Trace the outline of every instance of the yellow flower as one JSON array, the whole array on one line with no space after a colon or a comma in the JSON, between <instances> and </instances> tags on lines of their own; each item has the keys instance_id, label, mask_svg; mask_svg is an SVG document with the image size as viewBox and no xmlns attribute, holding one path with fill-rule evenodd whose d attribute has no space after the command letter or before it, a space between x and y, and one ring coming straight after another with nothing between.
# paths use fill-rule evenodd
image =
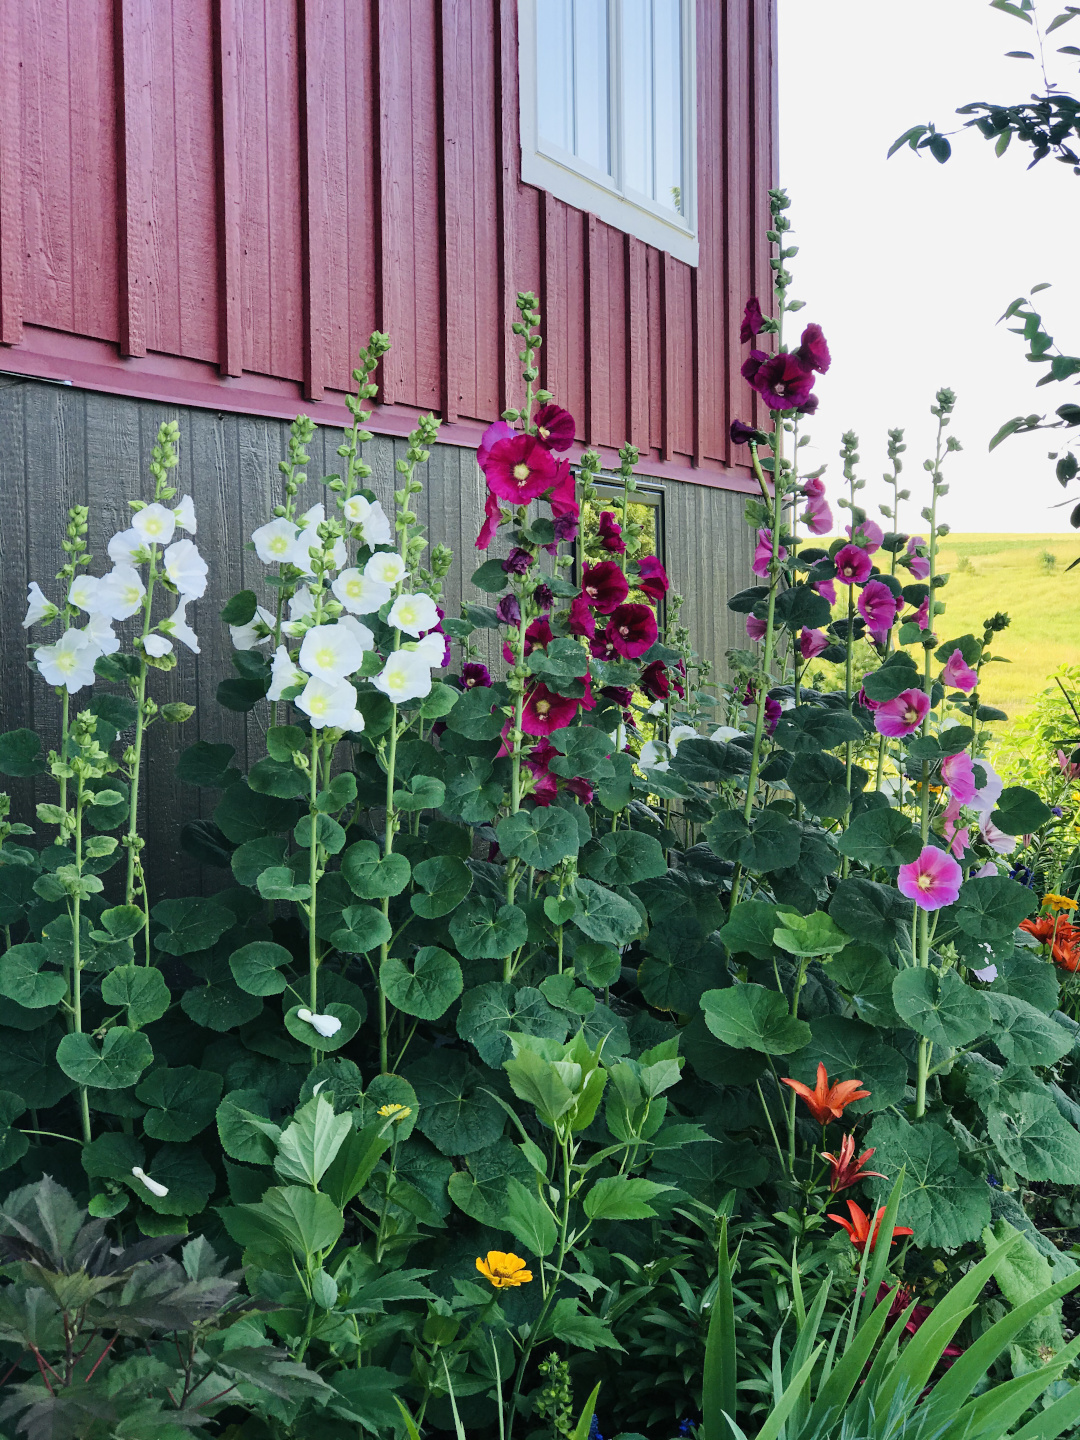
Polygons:
<instances>
[{"instance_id":1,"label":"yellow flower","mask_svg":"<svg viewBox=\"0 0 1080 1440\"><path fill-rule=\"evenodd\" d=\"M1065 896L1049 893L1043 897L1043 905L1055 911L1070 911L1078 908L1078 901Z\"/></svg>"},{"instance_id":2,"label":"yellow flower","mask_svg":"<svg viewBox=\"0 0 1080 1440\"><path fill-rule=\"evenodd\" d=\"M395 1103L389 1103L378 1108L377 1113L381 1118L391 1118L399 1122L405 1120L412 1112L410 1107Z\"/></svg>"},{"instance_id":3,"label":"yellow flower","mask_svg":"<svg viewBox=\"0 0 1080 1440\"><path fill-rule=\"evenodd\" d=\"M486 1258L476 1257L476 1268L495 1288L516 1287L532 1281L532 1272L526 1268L526 1261L514 1254L495 1251L488 1251Z\"/></svg>"}]
</instances>

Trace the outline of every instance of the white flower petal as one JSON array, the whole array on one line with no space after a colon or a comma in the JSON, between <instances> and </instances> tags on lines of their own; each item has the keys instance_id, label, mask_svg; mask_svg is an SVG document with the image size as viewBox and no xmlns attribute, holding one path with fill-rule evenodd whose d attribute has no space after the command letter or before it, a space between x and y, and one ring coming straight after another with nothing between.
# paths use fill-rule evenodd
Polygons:
<instances>
[{"instance_id":1,"label":"white flower petal","mask_svg":"<svg viewBox=\"0 0 1080 1440\"><path fill-rule=\"evenodd\" d=\"M146 1174L141 1167L135 1165L130 1173L137 1179L154 1195L158 1198L163 1198L169 1194L169 1187L163 1185Z\"/></svg>"},{"instance_id":2,"label":"white flower petal","mask_svg":"<svg viewBox=\"0 0 1080 1440\"><path fill-rule=\"evenodd\" d=\"M387 624L391 627L417 638L424 632L431 630L439 623L438 609L434 601L428 594L400 594L392 606L387 618Z\"/></svg>"},{"instance_id":3,"label":"white flower petal","mask_svg":"<svg viewBox=\"0 0 1080 1440\"><path fill-rule=\"evenodd\" d=\"M27 594L28 607L26 616L21 627L25 629L43 620L52 620L58 612L55 606L46 597L37 582L30 582Z\"/></svg>"},{"instance_id":4,"label":"white flower petal","mask_svg":"<svg viewBox=\"0 0 1080 1440\"><path fill-rule=\"evenodd\" d=\"M297 1018L313 1027L319 1035L329 1038L336 1034L342 1027L342 1021L336 1017L326 1014L314 1014L306 1008L300 1008L297 1012Z\"/></svg>"},{"instance_id":5,"label":"white flower petal","mask_svg":"<svg viewBox=\"0 0 1080 1440\"><path fill-rule=\"evenodd\" d=\"M195 534L197 530L197 522L193 500L191 496L185 494L174 508L173 512L177 525L191 534Z\"/></svg>"},{"instance_id":6,"label":"white flower petal","mask_svg":"<svg viewBox=\"0 0 1080 1440\"><path fill-rule=\"evenodd\" d=\"M331 681L339 681L358 670L363 661L364 645L348 624L335 623L318 625L306 631L299 654L299 662L302 668L310 674Z\"/></svg>"},{"instance_id":7,"label":"white flower petal","mask_svg":"<svg viewBox=\"0 0 1080 1440\"><path fill-rule=\"evenodd\" d=\"M431 669L426 657L417 651L397 650L389 656L382 671L371 682L395 704L427 696L431 690Z\"/></svg>"},{"instance_id":8,"label":"white flower petal","mask_svg":"<svg viewBox=\"0 0 1080 1440\"><path fill-rule=\"evenodd\" d=\"M136 511L132 520L132 528L144 544L160 544L167 545L172 539L176 524L176 517L172 510L156 502Z\"/></svg>"},{"instance_id":9,"label":"white flower petal","mask_svg":"<svg viewBox=\"0 0 1080 1440\"><path fill-rule=\"evenodd\" d=\"M392 587L397 585L406 574L406 566L400 555L393 551L379 551L370 557L364 568L364 574L366 578Z\"/></svg>"},{"instance_id":10,"label":"white flower petal","mask_svg":"<svg viewBox=\"0 0 1080 1440\"><path fill-rule=\"evenodd\" d=\"M181 594L192 599L202 598L207 587L208 566L192 540L184 539L173 544L164 552L163 561L165 573Z\"/></svg>"},{"instance_id":11,"label":"white flower petal","mask_svg":"<svg viewBox=\"0 0 1080 1440\"><path fill-rule=\"evenodd\" d=\"M54 645L38 647L33 653L39 672L47 684L65 687L70 695L95 682L94 664L102 650L87 631L69 628Z\"/></svg>"},{"instance_id":12,"label":"white flower petal","mask_svg":"<svg viewBox=\"0 0 1080 1440\"><path fill-rule=\"evenodd\" d=\"M297 697L295 703L307 714L314 729L329 727L348 730L354 729L357 713L355 688L346 680L331 682L314 674L308 681L302 694Z\"/></svg>"}]
</instances>

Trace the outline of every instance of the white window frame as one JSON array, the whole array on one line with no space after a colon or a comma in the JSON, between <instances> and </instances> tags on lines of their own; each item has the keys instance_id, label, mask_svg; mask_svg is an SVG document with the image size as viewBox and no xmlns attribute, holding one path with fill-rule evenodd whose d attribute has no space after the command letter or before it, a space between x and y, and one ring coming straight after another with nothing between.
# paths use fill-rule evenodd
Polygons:
<instances>
[{"instance_id":1,"label":"white window frame","mask_svg":"<svg viewBox=\"0 0 1080 1440\"><path fill-rule=\"evenodd\" d=\"M697 132L695 0L682 0L683 125L684 176L682 217L660 206L649 197L620 184L622 169L620 28L618 23L619 5L611 5L613 22L610 28L609 96L612 175L605 175L591 164L539 137L537 91L538 11L544 0L519 0L519 68L521 179L582 210L590 212L609 225L626 232L692 266L698 264L697 209Z\"/></svg>"}]
</instances>

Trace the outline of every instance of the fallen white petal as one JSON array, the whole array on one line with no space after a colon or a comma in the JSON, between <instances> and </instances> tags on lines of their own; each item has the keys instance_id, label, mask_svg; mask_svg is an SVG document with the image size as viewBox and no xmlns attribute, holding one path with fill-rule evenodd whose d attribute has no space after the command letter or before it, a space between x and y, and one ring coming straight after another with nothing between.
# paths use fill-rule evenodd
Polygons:
<instances>
[{"instance_id":1,"label":"fallen white petal","mask_svg":"<svg viewBox=\"0 0 1080 1440\"><path fill-rule=\"evenodd\" d=\"M169 1188L154 1180L145 1173L141 1167L137 1166L132 1169L133 1176L141 1181L152 1194L159 1198L163 1198L169 1194Z\"/></svg>"},{"instance_id":2,"label":"fallen white petal","mask_svg":"<svg viewBox=\"0 0 1080 1440\"><path fill-rule=\"evenodd\" d=\"M322 1037L329 1038L336 1034L342 1025L342 1021L336 1017L329 1015L314 1014L306 1008L300 1008L297 1012L297 1016L300 1020L310 1024Z\"/></svg>"}]
</instances>

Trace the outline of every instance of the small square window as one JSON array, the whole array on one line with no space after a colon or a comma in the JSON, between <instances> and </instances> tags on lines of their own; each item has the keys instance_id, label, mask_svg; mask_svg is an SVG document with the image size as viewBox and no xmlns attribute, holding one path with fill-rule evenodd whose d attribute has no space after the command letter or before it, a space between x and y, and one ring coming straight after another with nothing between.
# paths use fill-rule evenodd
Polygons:
<instances>
[{"instance_id":1,"label":"small square window","mask_svg":"<svg viewBox=\"0 0 1080 1440\"><path fill-rule=\"evenodd\" d=\"M694 0L519 0L522 179L690 263L697 263L695 200L696 148L696 103L694 79Z\"/></svg>"}]
</instances>

